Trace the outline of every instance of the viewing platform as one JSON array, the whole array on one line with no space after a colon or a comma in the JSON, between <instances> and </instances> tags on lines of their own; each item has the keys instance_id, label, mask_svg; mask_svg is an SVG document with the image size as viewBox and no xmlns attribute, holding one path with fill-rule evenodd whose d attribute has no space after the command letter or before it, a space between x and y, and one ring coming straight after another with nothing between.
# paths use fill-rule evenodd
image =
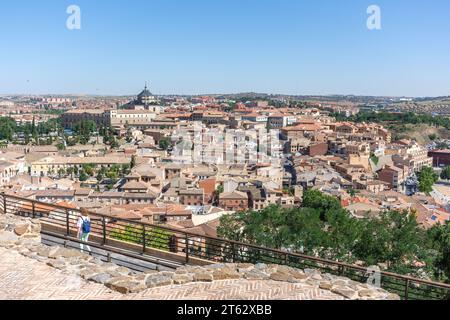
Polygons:
<instances>
[{"instance_id":1,"label":"viewing platform","mask_svg":"<svg viewBox=\"0 0 450 320\"><path fill-rule=\"evenodd\" d=\"M34 288L52 288L47 295L43 293L42 299L56 299L61 292L61 299L84 294L86 298L99 299L113 297L128 299L152 298L159 299L285 299L360 299L364 300L407 299L448 299L450 285L428 281L382 271L378 274L381 288L374 287L366 283L371 275L366 268L333 261L216 238L206 237L160 226L123 219L113 219L104 215L91 214L92 229L89 243L81 242L75 237L76 230L75 223L80 211L33 200L0 194L0 257L4 262L0 270L0 296L9 299L40 299ZM80 252L80 244L92 247L91 255ZM66 282L75 283L79 290L67 291ZM16 291L8 286L18 286ZM101 286L90 288L94 283Z\"/></svg>"}]
</instances>

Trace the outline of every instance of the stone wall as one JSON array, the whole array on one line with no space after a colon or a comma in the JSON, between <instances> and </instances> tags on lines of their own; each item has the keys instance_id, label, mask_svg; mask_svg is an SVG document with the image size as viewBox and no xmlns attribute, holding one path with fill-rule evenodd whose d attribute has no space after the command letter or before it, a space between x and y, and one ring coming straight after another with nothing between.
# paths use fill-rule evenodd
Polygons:
<instances>
[{"instance_id":1,"label":"stone wall","mask_svg":"<svg viewBox=\"0 0 450 320\"><path fill-rule=\"evenodd\" d=\"M33 242L33 241L40 242L41 238L40 239L41 226L40 221L37 219L24 218L12 215L6 214L8 215L0 214L0 242L5 244L9 243L13 243L20 240L24 240L28 239Z\"/></svg>"},{"instance_id":2,"label":"stone wall","mask_svg":"<svg viewBox=\"0 0 450 320\"><path fill-rule=\"evenodd\" d=\"M162 271L150 270L143 273L135 272L127 268L106 262L75 249L70 249L58 246L51 247L41 244L39 221L30 219L0 214L0 246L16 251L29 258L34 259L67 273L76 274L86 280L102 284L111 289L123 294L136 293L151 288L173 285L182 285L195 282L209 282L234 279L253 281L275 281L289 283L304 283L342 296L346 299L357 300L399 300L398 296L367 284L356 282L346 278L322 273L318 270L310 269L301 270L285 266L265 264L219 264L204 266L185 266L173 271Z\"/></svg>"}]
</instances>

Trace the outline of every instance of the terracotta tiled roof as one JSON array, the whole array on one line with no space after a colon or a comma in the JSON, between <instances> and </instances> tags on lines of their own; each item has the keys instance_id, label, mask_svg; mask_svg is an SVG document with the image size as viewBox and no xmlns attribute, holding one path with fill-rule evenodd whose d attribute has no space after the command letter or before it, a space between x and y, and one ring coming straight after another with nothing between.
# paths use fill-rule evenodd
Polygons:
<instances>
[{"instance_id":1,"label":"terracotta tiled roof","mask_svg":"<svg viewBox=\"0 0 450 320\"><path fill-rule=\"evenodd\" d=\"M128 182L120 188L124 190L130 189L134 189L147 190L148 188L148 187L145 183L136 181L132 181Z\"/></svg>"},{"instance_id":2,"label":"terracotta tiled roof","mask_svg":"<svg viewBox=\"0 0 450 320\"><path fill-rule=\"evenodd\" d=\"M223 199L248 199L248 195L244 192L236 191L231 191L233 192L223 193L220 196L221 201Z\"/></svg>"},{"instance_id":3,"label":"terracotta tiled roof","mask_svg":"<svg viewBox=\"0 0 450 320\"><path fill-rule=\"evenodd\" d=\"M215 189L216 181L215 177L211 179L207 179L199 182L199 188L203 189L205 194L210 194L214 193Z\"/></svg>"},{"instance_id":4,"label":"terracotta tiled roof","mask_svg":"<svg viewBox=\"0 0 450 320\"><path fill-rule=\"evenodd\" d=\"M36 203L34 207L34 209L36 212L45 213L49 213L56 209L53 206L39 203ZM20 206L21 210L27 211L30 212L33 210L33 207L31 203L26 203Z\"/></svg>"},{"instance_id":5,"label":"terracotta tiled roof","mask_svg":"<svg viewBox=\"0 0 450 320\"><path fill-rule=\"evenodd\" d=\"M65 201L60 201L56 203L59 207L60 206L71 209L77 209L77 207L74 203Z\"/></svg>"},{"instance_id":6,"label":"terracotta tiled roof","mask_svg":"<svg viewBox=\"0 0 450 320\"><path fill-rule=\"evenodd\" d=\"M320 126L316 124L299 124L291 127L287 127L283 128L283 130L288 131L317 131L321 129L321 126Z\"/></svg>"}]
</instances>

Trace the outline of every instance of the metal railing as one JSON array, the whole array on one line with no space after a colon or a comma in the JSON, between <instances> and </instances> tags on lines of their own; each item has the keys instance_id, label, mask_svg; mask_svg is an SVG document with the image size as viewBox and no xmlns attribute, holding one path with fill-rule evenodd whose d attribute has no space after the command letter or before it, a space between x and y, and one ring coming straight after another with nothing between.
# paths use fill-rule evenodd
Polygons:
<instances>
[{"instance_id":1,"label":"metal railing","mask_svg":"<svg viewBox=\"0 0 450 320\"><path fill-rule=\"evenodd\" d=\"M239 263L262 263L286 265L297 268L306 269L318 269L325 273L343 276L361 282L366 282L371 274L367 273L367 268L310 256L257 246L234 241L190 233L171 228L133 220L124 219L96 213L90 213L91 223L91 231L89 244L105 250L126 255L147 261L166 262L167 267L173 267L178 264ZM47 203L1 193L0 198L0 212L27 217L37 218L41 220L43 234L77 242L77 223L81 210ZM379 273L381 287L390 292L398 294L403 300L437 300L450 299L450 285L443 283L429 281L383 271Z\"/></svg>"}]
</instances>

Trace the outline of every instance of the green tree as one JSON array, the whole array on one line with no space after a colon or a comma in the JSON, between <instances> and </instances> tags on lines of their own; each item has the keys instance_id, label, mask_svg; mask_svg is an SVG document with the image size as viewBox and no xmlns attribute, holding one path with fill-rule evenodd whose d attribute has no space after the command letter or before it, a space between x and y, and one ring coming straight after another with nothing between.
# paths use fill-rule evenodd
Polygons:
<instances>
[{"instance_id":1,"label":"green tree","mask_svg":"<svg viewBox=\"0 0 450 320\"><path fill-rule=\"evenodd\" d=\"M70 146L75 146L77 142L77 139L67 139L67 145Z\"/></svg>"},{"instance_id":2,"label":"green tree","mask_svg":"<svg viewBox=\"0 0 450 320\"><path fill-rule=\"evenodd\" d=\"M104 178L104 174L100 172L99 172L96 177L97 181L101 182Z\"/></svg>"},{"instance_id":3,"label":"green tree","mask_svg":"<svg viewBox=\"0 0 450 320\"><path fill-rule=\"evenodd\" d=\"M318 190L308 189L303 194L302 206L309 208L314 208L320 212L322 220L326 220L326 214L329 212L334 212L341 209L340 201L336 198L325 194Z\"/></svg>"},{"instance_id":4,"label":"green tree","mask_svg":"<svg viewBox=\"0 0 450 320\"><path fill-rule=\"evenodd\" d=\"M374 153L370 158L375 165L378 165L379 159Z\"/></svg>"},{"instance_id":5,"label":"green tree","mask_svg":"<svg viewBox=\"0 0 450 320\"><path fill-rule=\"evenodd\" d=\"M362 231L360 235L359 241L355 244L355 248L354 253L357 257L363 257L363 261L365 261L367 265L375 265L382 262L386 261L387 257L386 253L388 249L387 247L389 242L390 237L389 233L389 229L384 228L384 222L379 219L369 219L364 221Z\"/></svg>"},{"instance_id":6,"label":"green tree","mask_svg":"<svg viewBox=\"0 0 450 320\"><path fill-rule=\"evenodd\" d=\"M111 170L107 172L106 176L110 179L114 181L116 181L119 177L119 176L118 172L114 170Z\"/></svg>"},{"instance_id":7,"label":"green tree","mask_svg":"<svg viewBox=\"0 0 450 320\"><path fill-rule=\"evenodd\" d=\"M32 124L31 131L33 139L35 142L35 143L39 145L38 134L38 133L35 123L35 118L33 115Z\"/></svg>"},{"instance_id":8,"label":"green tree","mask_svg":"<svg viewBox=\"0 0 450 320\"><path fill-rule=\"evenodd\" d=\"M425 233L417 223L415 215L406 211L389 211L382 215L380 219L369 219L363 221L362 236L356 247L355 253L359 258L363 259L369 264L386 263L389 269L401 273L408 273L411 269L411 265L407 264L417 259L420 253L419 248L424 240Z\"/></svg>"},{"instance_id":9,"label":"green tree","mask_svg":"<svg viewBox=\"0 0 450 320\"><path fill-rule=\"evenodd\" d=\"M131 131L131 130L129 127L127 130L126 137L126 141L127 143L131 143L133 141L133 137Z\"/></svg>"},{"instance_id":10,"label":"green tree","mask_svg":"<svg viewBox=\"0 0 450 320\"><path fill-rule=\"evenodd\" d=\"M446 180L450 180L450 166L447 166L441 173L440 177L442 178L440 179Z\"/></svg>"},{"instance_id":11,"label":"green tree","mask_svg":"<svg viewBox=\"0 0 450 320\"><path fill-rule=\"evenodd\" d=\"M60 177L61 177L65 175L66 174L66 170L64 168L60 168L58 171L59 178Z\"/></svg>"},{"instance_id":12,"label":"green tree","mask_svg":"<svg viewBox=\"0 0 450 320\"><path fill-rule=\"evenodd\" d=\"M82 170L79 175L79 181L83 182L88 180L89 177L84 170Z\"/></svg>"},{"instance_id":13,"label":"green tree","mask_svg":"<svg viewBox=\"0 0 450 320\"><path fill-rule=\"evenodd\" d=\"M357 193L355 189L351 188L348 190L348 193L352 198L356 196L356 192Z\"/></svg>"},{"instance_id":14,"label":"green tree","mask_svg":"<svg viewBox=\"0 0 450 320\"><path fill-rule=\"evenodd\" d=\"M83 167L83 172L87 175L91 177L94 175L94 168L95 166L91 164L85 164L81 167Z\"/></svg>"},{"instance_id":15,"label":"green tree","mask_svg":"<svg viewBox=\"0 0 450 320\"><path fill-rule=\"evenodd\" d=\"M65 150L65 144L63 142L59 142L57 145L58 150L60 151Z\"/></svg>"},{"instance_id":16,"label":"green tree","mask_svg":"<svg viewBox=\"0 0 450 320\"><path fill-rule=\"evenodd\" d=\"M68 175L72 177L73 177L74 172L74 168L72 167L70 167L66 169L67 176Z\"/></svg>"},{"instance_id":17,"label":"green tree","mask_svg":"<svg viewBox=\"0 0 450 320\"><path fill-rule=\"evenodd\" d=\"M424 193L429 194L432 192L434 184L438 181L439 177L435 171L430 167L425 167L419 172L418 176L419 186L419 190Z\"/></svg>"},{"instance_id":18,"label":"green tree","mask_svg":"<svg viewBox=\"0 0 450 320\"><path fill-rule=\"evenodd\" d=\"M327 241L322 244L323 248L321 255L326 258L339 261L352 262L356 261L356 256L352 254L355 250L355 246L360 239L363 227L360 221L349 215L347 211L341 208L334 211L328 211L326 214L325 232L321 237Z\"/></svg>"},{"instance_id":19,"label":"green tree","mask_svg":"<svg viewBox=\"0 0 450 320\"><path fill-rule=\"evenodd\" d=\"M243 236L243 228L245 228L243 221L245 218L242 212L240 212L233 215L223 215L220 219L220 224L217 229L218 236L229 240L236 241L244 241Z\"/></svg>"},{"instance_id":20,"label":"green tree","mask_svg":"<svg viewBox=\"0 0 450 320\"><path fill-rule=\"evenodd\" d=\"M448 271L449 248L448 244L449 226L437 228L427 233L418 225L415 214L410 212L391 211L383 212L379 216L359 219L354 217L340 205L338 200L314 190L308 190L304 195L302 207L287 209L276 206L270 206L258 212L250 210L220 217L220 226L217 230L219 237L261 246L279 249L286 249L311 255L351 263L361 259L366 265L385 264L388 270L402 274L417 275L425 271L428 276L433 276L437 279L441 279ZM251 262L259 261L257 256L253 256L246 252L245 256L252 256ZM426 267L420 268L415 265L417 261L424 263ZM273 263L285 263L274 258Z\"/></svg>"},{"instance_id":21,"label":"green tree","mask_svg":"<svg viewBox=\"0 0 450 320\"><path fill-rule=\"evenodd\" d=\"M164 138L159 141L159 147L164 150L167 150L168 149L170 145L170 141L168 139Z\"/></svg>"},{"instance_id":22,"label":"green tree","mask_svg":"<svg viewBox=\"0 0 450 320\"><path fill-rule=\"evenodd\" d=\"M29 133L25 133L25 138L24 136L25 144L25 145L29 145L30 141L30 135Z\"/></svg>"},{"instance_id":23,"label":"green tree","mask_svg":"<svg viewBox=\"0 0 450 320\"><path fill-rule=\"evenodd\" d=\"M254 211L240 212L233 215L225 215L220 220L220 225L217 230L220 237L224 237L228 239L274 248L293 248L300 251L312 254L315 248L319 248L326 243L325 235L323 231L324 223L320 218L320 213L316 210L307 208L295 209L283 209L280 207L272 205L258 212Z\"/></svg>"},{"instance_id":24,"label":"green tree","mask_svg":"<svg viewBox=\"0 0 450 320\"><path fill-rule=\"evenodd\" d=\"M448 149L449 145L447 143L443 142L439 142L438 144L437 142L436 149L442 150L447 149Z\"/></svg>"},{"instance_id":25,"label":"green tree","mask_svg":"<svg viewBox=\"0 0 450 320\"><path fill-rule=\"evenodd\" d=\"M116 138L113 136L112 138L111 136L110 142L110 146L112 149L116 149L119 148L120 145L119 144Z\"/></svg>"},{"instance_id":26,"label":"green tree","mask_svg":"<svg viewBox=\"0 0 450 320\"><path fill-rule=\"evenodd\" d=\"M17 131L17 126L15 120L11 118L7 117L0 117L0 139L3 140L12 141L14 133Z\"/></svg>"},{"instance_id":27,"label":"green tree","mask_svg":"<svg viewBox=\"0 0 450 320\"><path fill-rule=\"evenodd\" d=\"M445 282L450 283L450 220L446 224L434 226L433 228L428 231L428 238L430 239L432 247L436 253L435 262L436 267L434 270L436 278L440 279Z\"/></svg>"},{"instance_id":28,"label":"green tree","mask_svg":"<svg viewBox=\"0 0 450 320\"><path fill-rule=\"evenodd\" d=\"M96 124L94 121L90 120L84 120L75 124L73 129L76 137L77 141L82 144L86 144L89 142L90 138L92 135L97 129Z\"/></svg>"},{"instance_id":29,"label":"green tree","mask_svg":"<svg viewBox=\"0 0 450 320\"><path fill-rule=\"evenodd\" d=\"M287 188L283 188L283 193L285 194L289 194L287 195L293 196L295 195L295 191L294 187L285 187Z\"/></svg>"},{"instance_id":30,"label":"green tree","mask_svg":"<svg viewBox=\"0 0 450 320\"><path fill-rule=\"evenodd\" d=\"M120 172L122 176L128 175L131 171L130 169L130 165L128 164L123 164L120 169Z\"/></svg>"},{"instance_id":31,"label":"green tree","mask_svg":"<svg viewBox=\"0 0 450 320\"><path fill-rule=\"evenodd\" d=\"M224 192L224 188L223 185L219 185L216 189L214 193L216 201L218 201L219 198L221 193L222 194Z\"/></svg>"}]
</instances>

